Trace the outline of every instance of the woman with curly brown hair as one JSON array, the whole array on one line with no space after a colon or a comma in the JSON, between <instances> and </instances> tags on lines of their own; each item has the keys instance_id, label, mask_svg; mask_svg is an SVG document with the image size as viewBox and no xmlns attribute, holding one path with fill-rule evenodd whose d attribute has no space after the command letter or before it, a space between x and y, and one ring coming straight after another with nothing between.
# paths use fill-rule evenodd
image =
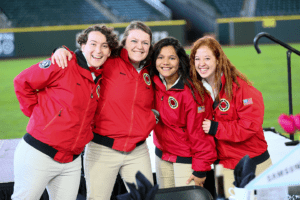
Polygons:
<instances>
[{"instance_id":1,"label":"woman with curly brown hair","mask_svg":"<svg viewBox=\"0 0 300 200\"><path fill-rule=\"evenodd\" d=\"M66 63L71 67L64 70L60 69L57 64L52 64L49 58L28 68L21 72L14 80L14 84L16 95L19 101L21 110L26 116L30 117L26 130L27 132L17 146L14 157L14 192L11 199L39 199L46 188L48 192L50 199L73 200L77 197L80 180L81 168L81 153L84 149L85 145L93 139L93 133L91 129L91 124L96 111L100 95L101 66L106 62L111 53L118 45L117 38L112 29L105 26L99 26L95 25L88 28L80 34L77 41L80 45L81 49L71 53L73 58Z\"/></svg>"},{"instance_id":2,"label":"woman with curly brown hair","mask_svg":"<svg viewBox=\"0 0 300 200\"><path fill-rule=\"evenodd\" d=\"M262 94L257 89L253 87L251 82L232 64L225 54L217 40L211 37L206 36L199 39L195 42L191 51L190 59L191 67L191 76L196 88L203 93L207 90L214 101L213 108L213 120L204 120L202 126L205 133L215 137L219 163L224 166L224 186L227 198L229 196L228 189L233 186L234 178L233 170L239 161L246 155L250 157L256 165L255 175L259 175L272 164L267 148L268 146L264 136L263 128L262 128L264 113L264 104Z\"/></svg>"}]
</instances>

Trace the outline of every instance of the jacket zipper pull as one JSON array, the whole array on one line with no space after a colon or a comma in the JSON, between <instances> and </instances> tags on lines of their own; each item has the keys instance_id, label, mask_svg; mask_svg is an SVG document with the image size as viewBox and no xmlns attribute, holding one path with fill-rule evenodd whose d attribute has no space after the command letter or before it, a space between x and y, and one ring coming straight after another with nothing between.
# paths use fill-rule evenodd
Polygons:
<instances>
[{"instance_id":1,"label":"jacket zipper pull","mask_svg":"<svg viewBox=\"0 0 300 200\"><path fill-rule=\"evenodd\" d=\"M93 92L91 95L91 98L93 98Z\"/></svg>"},{"instance_id":2,"label":"jacket zipper pull","mask_svg":"<svg viewBox=\"0 0 300 200\"><path fill-rule=\"evenodd\" d=\"M162 95L161 102L163 100L163 96Z\"/></svg>"},{"instance_id":3,"label":"jacket zipper pull","mask_svg":"<svg viewBox=\"0 0 300 200\"><path fill-rule=\"evenodd\" d=\"M61 111L60 109L58 116L61 116Z\"/></svg>"}]
</instances>

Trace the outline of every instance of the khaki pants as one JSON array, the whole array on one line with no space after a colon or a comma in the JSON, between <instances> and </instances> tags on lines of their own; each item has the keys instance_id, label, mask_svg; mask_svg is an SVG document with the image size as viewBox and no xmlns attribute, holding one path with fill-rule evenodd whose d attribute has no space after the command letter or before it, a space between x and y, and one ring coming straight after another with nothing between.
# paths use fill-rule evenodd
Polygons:
<instances>
[{"instance_id":1,"label":"khaki pants","mask_svg":"<svg viewBox=\"0 0 300 200\"><path fill-rule=\"evenodd\" d=\"M234 180L235 182L234 175L234 170L230 169L224 168L223 172L224 178L224 186L225 196L227 199L230 195L228 191L230 187L236 187L233 184ZM257 176L263 172L271 166L272 164L271 158L268 159L262 163L256 166L255 176ZM217 188L217 183L216 186Z\"/></svg>"},{"instance_id":2,"label":"khaki pants","mask_svg":"<svg viewBox=\"0 0 300 200\"><path fill-rule=\"evenodd\" d=\"M25 200L40 199L46 187L48 192L50 199L71 200L77 199L78 191L80 182L81 172L81 155L73 161L68 163L60 163L54 160L47 155L36 149L30 145L22 139L19 143L15 151L14 158L14 192L10 199L17 200Z\"/></svg>"},{"instance_id":3,"label":"khaki pants","mask_svg":"<svg viewBox=\"0 0 300 200\"><path fill-rule=\"evenodd\" d=\"M87 199L92 200L109 200L111 196L116 179L119 172L124 182L135 183L136 185L136 180L135 176L138 170L153 184L153 178L150 159L148 148L146 142L143 144L135 148L132 152L128 153L124 153L105 146L90 142L86 147L84 157L84 168L86 181L87 191Z\"/></svg>"},{"instance_id":4,"label":"khaki pants","mask_svg":"<svg viewBox=\"0 0 300 200\"><path fill-rule=\"evenodd\" d=\"M186 184L186 182L192 174L193 172L192 168L192 164L174 163L162 160L162 159L157 156L155 156L156 168L156 174L157 182L159 186L160 189L165 188L177 187L193 185L195 184L193 180L188 184Z\"/></svg>"}]
</instances>

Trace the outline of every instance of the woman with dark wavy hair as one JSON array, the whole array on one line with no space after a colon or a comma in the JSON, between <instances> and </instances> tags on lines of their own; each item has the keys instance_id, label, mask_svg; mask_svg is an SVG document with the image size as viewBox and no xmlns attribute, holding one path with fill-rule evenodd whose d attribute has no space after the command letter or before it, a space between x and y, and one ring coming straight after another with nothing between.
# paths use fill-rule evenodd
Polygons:
<instances>
[{"instance_id":1,"label":"woman with dark wavy hair","mask_svg":"<svg viewBox=\"0 0 300 200\"><path fill-rule=\"evenodd\" d=\"M264 104L262 94L257 89L253 87L251 82L232 64L225 54L217 40L211 37L206 36L199 39L195 42L191 51L190 59L191 67L191 75L196 88L200 91L208 90L214 102L213 107L213 120L206 119L203 123L203 129L206 134L213 136L216 140L217 150L219 163L224 166L224 184L226 197L229 197L228 188L233 187L234 178L233 171L235 167L242 158L247 154L251 158L256 166L255 175L259 175L272 164L267 148L268 146L264 136L263 128L262 128L264 113Z\"/></svg>"},{"instance_id":2,"label":"woman with dark wavy hair","mask_svg":"<svg viewBox=\"0 0 300 200\"><path fill-rule=\"evenodd\" d=\"M211 170L211 165L216 159L216 153L214 139L212 136L205 134L201 126L204 119L211 119L212 110L212 101L207 93L199 94L193 85L189 73L190 66L189 63L189 58L184 49L176 38L169 37L159 41L154 45L152 59L152 66L150 69L150 74L153 79L155 90L155 108L159 113L159 121L154 130L154 143L156 147L156 177L160 188L177 187L191 185L203 186L206 178L206 172Z\"/></svg>"}]
</instances>

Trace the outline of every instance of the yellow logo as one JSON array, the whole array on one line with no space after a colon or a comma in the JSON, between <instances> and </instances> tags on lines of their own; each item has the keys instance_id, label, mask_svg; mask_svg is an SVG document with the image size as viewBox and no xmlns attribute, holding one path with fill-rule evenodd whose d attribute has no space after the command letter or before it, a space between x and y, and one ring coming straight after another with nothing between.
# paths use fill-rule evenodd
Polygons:
<instances>
[{"instance_id":1,"label":"yellow logo","mask_svg":"<svg viewBox=\"0 0 300 200\"><path fill-rule=\"evenodd\" d=\"M168 99L169 106L173 109L176 109L178 106L178 101L173 97L171 95Z\"/></svg>"},{"instance_id":2,"label":"yellow logo","mask_svg":"<svg viewBox=\"0 0 300 200\"><path fill-rule=\"evenodd\" d=\"M219 105L219 110L223 112L224 112L228 111L230 107L230 103L225 99L221 99Z\"/></svg>"},{"instance_id":3,"label":"yellow logo","mask_svg":"<svg viewBox=\"0 0 300 200\"><path fill-rule=\"evenodd\" d=\"M144 73L143 76L145 83L150 86L151 84L151 82L150 75L146 73Z\"/></svg>"}]
</instances>

